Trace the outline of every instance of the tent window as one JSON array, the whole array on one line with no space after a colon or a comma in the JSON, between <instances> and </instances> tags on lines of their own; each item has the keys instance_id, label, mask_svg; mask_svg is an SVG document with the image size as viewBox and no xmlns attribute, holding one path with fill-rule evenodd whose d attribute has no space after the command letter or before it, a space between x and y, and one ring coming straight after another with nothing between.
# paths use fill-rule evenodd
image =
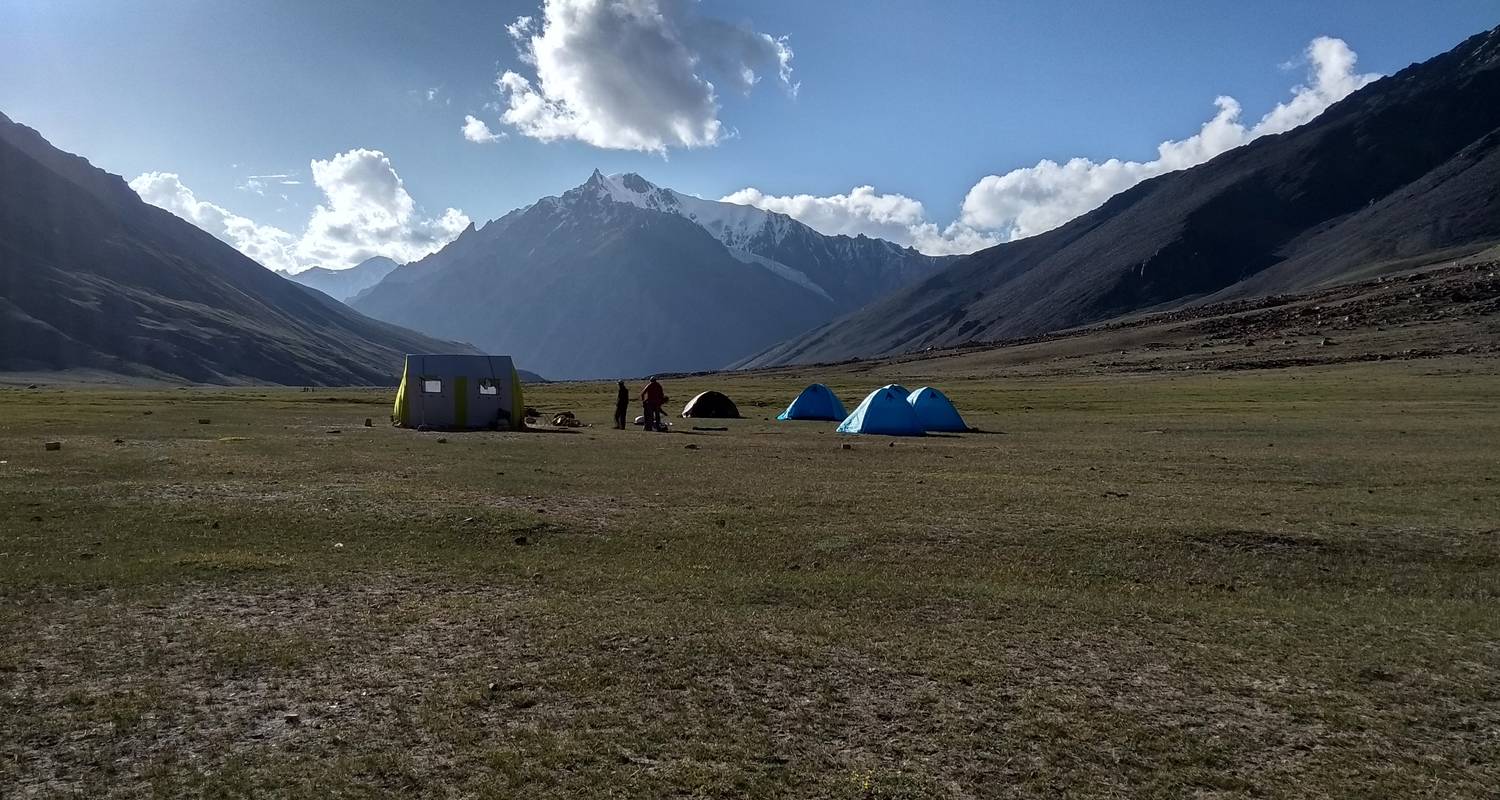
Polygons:
<instances>
[{"instance_id":1,"label":"tent window","mask_svg":"<svg viewBox=\"0 0 1500 800\"><path fill-rule=\"evenodd\" d=\"M492 379L480 379L478 383L478 393L483 396L493 396L498 394L498 384Z\"/></svg>"},{"instance_id":2,"label":"tent window","mask_svg":"<svg viewBox=\"0 0 1500 800\"><path fill-rule=\"evenodd\" d=\"M438 378L431 378L423 377L423 393L442 393L442 381Z\"/></svg>"}]
</instances>

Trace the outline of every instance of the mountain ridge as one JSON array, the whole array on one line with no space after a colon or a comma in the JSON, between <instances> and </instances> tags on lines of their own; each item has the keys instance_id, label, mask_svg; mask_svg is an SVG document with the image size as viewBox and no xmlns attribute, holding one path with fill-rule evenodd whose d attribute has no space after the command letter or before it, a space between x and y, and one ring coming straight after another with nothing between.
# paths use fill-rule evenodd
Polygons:
<instances>
[{"instance_id":1,"label":"mountain ridge","mask_svg":"<svg viewBox=\"0 0 1500 800\"><path fill-rule=\"evenodd\" d=\"M0 372L92 371L146 379L228 384L361 385L393 383L405 352L469 349L365 317L320 293L284 279L195 226L141 200L122 179L47 143L41 134L0 115L0 237Z\"/></svg>"},{"instance_id":2,"label":"mountain ridge","mask_svg":"<svg viewBox=\"0 0 1500 800\"><path fill-rule=\"evenodd\" d=\"M401 264L382 256L373 256L354 266L342 269L333 269L322 267L314 267L295 273L277 272L289 280L322 292L346 304L360 293L376 284Z\"/></svg>"},{"instance_id":3,"label":"mountain ridge","mask_svg":"<svg viewBox=\"0 0 1500 800\"><path fill-rule=\"evenodd\" d=\"M398 269L352 301L357 309L392 322L514 353L551 378L601 377L716 368L812 327L949 262L876 239L825 236L784 215L750 207L705 200L653 185L634 172L608 177L596 169L584 183L464 231L441 251Z\"/></svg>"},{"instance_id":4,"label":"mountain ridge","mask_svg":"<svg viewBox=\"0 0 1500 800\"><path fill-rule=\"evenodd\" d=\"M738 362L740 367L833 361L1038 334L1096 322L1146 309L1291 289L1310 281L1326 284L1382 260L1500 236L1500 203L1491 189L1500 179L1494 132L1500 123L1500 32L1500 28L1471 37L1452 50L1365 86L1301 127L1259 139L1193 168L1152 178L1107 200L1102 206L1054 230L965 256L936 274L867 307Z\"/></svg>"}]
</instances>

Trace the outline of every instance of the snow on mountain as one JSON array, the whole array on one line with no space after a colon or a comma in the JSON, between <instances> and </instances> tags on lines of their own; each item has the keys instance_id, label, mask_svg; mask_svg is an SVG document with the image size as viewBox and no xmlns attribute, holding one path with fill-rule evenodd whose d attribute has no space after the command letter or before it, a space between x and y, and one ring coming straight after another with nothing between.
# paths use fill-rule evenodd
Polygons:
<instances>
[{"instance_id":1,"label":"snow on mountain","mask_svg":"<svg viewBox=\"0 0 1500 800\"><path fill-rule=\"evenodd\" d=\"M337 300L347 303L361 292L375 285L398 267L398 263L388 258L374 256L350 268L336 269L316 267L294 274L280 273L288 279L323 292Z\"/></svg>"},{"instance_id":2,"label":"snow on mountain","mask_svg":"<svg viewBox=\"0 0 1500 800\"><path fill-rule=\"evenodd\" d=\"M635 173L618 173L606 176L596 169L589 180L578 189L597 198L684 217L703 228L725 245L738 260L762 267L780 277L830 300L834 299L828 290L805 272L768 254L792 236L843 239L833 247L842 257L857 260L861 255L853 251L853 240L846 237L826 237L807 226L785 215L745 205L708 200L657 186Z\"/></svg>"},{"instance_id":3,"label":"snow on mountain","mask_svg":"<svg viewBox=\"0 0 1500 800\"><path fill-rule=\"evenodd\" d=\"M812 292L829 301L835 301L832 296L804 273L773 260L736 247L728 247L728 251L733 257L746 263L763 267L778 276Z\"/></svg>"},{"instance_id":4,"label":"snow on mountain","mask_svg":"<svg viewBox=\"0 0 1500 800\"><path fill-rule=\"evenodd\" d=\"M606 176L596 169L586 182L559 195L545 198L464 233L439 252L397 270L351 301L355 307L376 317L514 355L550 377L570 378L713 369L761 351L787 337L803 333L938 270L947 260L869 237L826 236L789 217L751 207L711 201L659 187L634 174Z\"/></svg>"},{"instance_id":5,"label":"snow on mountain","mask_svg":"<svg viewBox=\"0 0 1500 800\"><path fill-rule=\"evenodd\" d=\"M729 248L743 247L753 239L764 234L777 244L795 227L806 227L789 217L750 206L708 200L657 186L635 173L619 173L607 176L597 171L585 186L614 201L652 210L678 214L691 220L707 230Z\"/></svg>"}]
</instances>

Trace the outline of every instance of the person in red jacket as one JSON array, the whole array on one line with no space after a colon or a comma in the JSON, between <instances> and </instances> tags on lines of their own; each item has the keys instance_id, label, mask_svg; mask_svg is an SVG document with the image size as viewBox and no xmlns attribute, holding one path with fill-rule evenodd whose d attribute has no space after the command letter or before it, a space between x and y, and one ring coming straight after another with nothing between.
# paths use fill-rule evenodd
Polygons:
<instances>
[{"instance_id":1,"label":"person in red jacket","mask_svg":"<svg viewBox=\"0 0 1500 800\"><path fill-rule=\"evenodd\" d=\"M641 399L644 411L644 426L646 430L664 430L661 415L663 406L669 398L665 395L663 387L653 375L642 392Z\"/></svg>"}]
</instances>

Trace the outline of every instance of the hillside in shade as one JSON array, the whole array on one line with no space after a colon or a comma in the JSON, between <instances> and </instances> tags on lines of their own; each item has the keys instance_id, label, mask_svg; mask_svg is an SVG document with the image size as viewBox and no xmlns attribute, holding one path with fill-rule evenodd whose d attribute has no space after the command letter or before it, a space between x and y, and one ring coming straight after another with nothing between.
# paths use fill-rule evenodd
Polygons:
<instances>
[{"instance_id":1,"label":"hillside in shade","mask_svg":"<svg viewBox=\"0 0 1500 800\"><path fill-rule=\"evenodd\" d=\"M390 384L399 372L403 353L468 349L361 315L333 299L282 278L184 220L142 201L122 180L50 145L35 131L0 115L0 352L0 371L37 372L72 370L187 382L316 385Z\"/></svg>"}]
</instances>

